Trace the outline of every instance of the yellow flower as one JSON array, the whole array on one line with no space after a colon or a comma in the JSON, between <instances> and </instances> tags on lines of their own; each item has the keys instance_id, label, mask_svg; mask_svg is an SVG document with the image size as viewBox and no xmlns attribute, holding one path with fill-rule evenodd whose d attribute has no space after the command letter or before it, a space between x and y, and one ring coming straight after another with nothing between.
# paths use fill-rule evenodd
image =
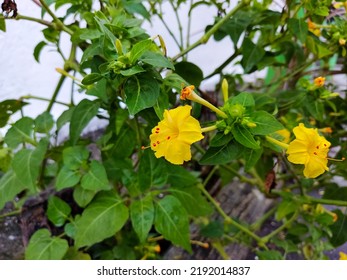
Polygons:
<instances>
[{"instance_id":1,"label":"yellow flower","mask_svg":"<svg viewBox=\"0 0 347 280\"><path fill-rule=\"evenodd\" d=\"M305 164L304 172L304 176L308 178L315 178L330 169L327 166L328 159L327 156L331 143L327 141L324 137L319 135L317 129L310 128L306 128L303 123L301 123L296 127L293 130L296 139L291 142L290 143L287 150L288 158L289 161L295 164Z\"/></svg>"},{"instance_id":2,"label":"yellow flower","mask_svg":"<svg viewBox=\"0 0 347 280\"><path fill-rule=\"evenodd\" d=\"M339 260L347 260L347 254L343 253L344 252L339 252L339 257L340 255Z\"/></svg>"},{"instance_id":3,"label":"yellow flower","mask_svg":"<svg viewBox=\"0 0 347 280\"><path fill-rule=\"evenodd\" d=\"M174 164L181 164L185 161L189 161L191 157L190 145L193 143L203 139L201 128L199 122L194 118L190 114L192 107L188 105L184 105L170 110L165 110L164 115L164 119L158 123L158 125L152 129L152 134L150 135L151 149L154 151L157 158L163 157L170 162Z\"/></svg>"},{"instance_id":4,"label":"yellow flower","mask_svg":"<svg viewBox=\"0 0 347 280\"><path fill-rule=\"evenodd\" d=\"M314 84L318 87L322 87L324 85L325 81L325 77L320 77L322 76L318 77L314 79Z\"/></svg>"}]
</instances>

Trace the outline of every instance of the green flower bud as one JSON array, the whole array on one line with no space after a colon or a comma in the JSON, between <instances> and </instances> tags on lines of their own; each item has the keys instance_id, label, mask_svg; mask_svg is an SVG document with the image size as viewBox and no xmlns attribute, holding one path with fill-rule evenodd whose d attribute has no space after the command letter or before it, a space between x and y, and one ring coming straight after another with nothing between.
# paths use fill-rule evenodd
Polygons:
<instances>
[{"instance_id":1,"label":"green flower bud","mask_svg":"<svg viewBox=\"0 0 347 280\"><path fill-rule=\"evenodd\" d=\"M231 117L236 118L241 118L243 115L245 111L245 107L240 104L233 104L235 105L231 105L228 109L228 112Z\"/></svg>"}]
</instances>

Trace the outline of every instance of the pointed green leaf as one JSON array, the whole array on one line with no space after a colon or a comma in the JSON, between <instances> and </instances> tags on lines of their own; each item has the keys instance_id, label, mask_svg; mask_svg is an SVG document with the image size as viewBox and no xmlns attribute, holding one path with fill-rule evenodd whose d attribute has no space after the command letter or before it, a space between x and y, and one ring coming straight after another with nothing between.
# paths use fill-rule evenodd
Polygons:
<instances>
[{"instance_id":1,"label":"pointed green leaf","mask_svg":"<svg viewBox=\"0 0 347 280\"><path fill-rule=\"evenodd\" d=\"M78 169L86 162L89 157L90 152L89 151L86 147L87 146L71 146L73 147L68 147L63 150L63 161L65 166L69 169L74 170Z\"/></svg>"},{"instance_id":2,"label":"pointed green leaf","mask_svg":"<svg viewBox=\"0 0 347 280\"><path fill-rule=\"evenodd\" d=\"M95 198L83 212L81 217L76 222L76 227L75 244L78 249L84 246L90 246L112 236L123 227L128 218L128 209L124 204L121 198L115 193L111 191L99 193Z\"/></svg>"},{"instance_id":3,"label":"pointed green leaf","mask_svg":"<svg viewBox=\"0 0 347 280\"><path fill-rule=\"evenodd\" d=\"M261 47L257 45L254 44L250 39L246 37L242 45L242 49L243 57L241 61L245 73L250 73L254 66L262 59L265 54L265 50Z\"/></svg>"},{"instance_id":4,"label":"pointed green leaf","mask_svg":"<svg viewBox=\"0 0 347 280\"><path fill-rule=\"evenodd\" d=\"M134 230L137 234L141 243L144 243L146 240L149 232L153 224L154 218L154 208L152 196L148 196L138 200L133 201L130 206L130 216L132 224Z\"/></svg>"},{"instance_id":5,"label":"pointed green leaf","mask_svg":"<svg viewBox=\"0 0 347 280\"><path fill-rule=\"evenodd\" d=\"M8 131L5 136L4 140L7 145L11 148L14 149L20 144L24 142L27 142L32 143L32 137L34 121L31 118L27 117L23 117L14 124L13 125Z\"/></svg>"},{"instance_id":6,"label":"pointed green leaf","mask_svg":"<svg viewBox=\"0 0 347 280\"><path fill-rule=\"evenodd\" d=\"M256 111L250 115L251 120L256 124L256 127L252 128L251 130L252 134L257 135L267 135L275 132L279 130L283 129L283 125L272 115L264 111Z\"/></svg>"},{"instance_id":7,"label":"pointed green leaf","mask_svg":"<svg viewBox=\"0 0 347 280\"><path fill-rule=\"evenodd\" d=\"M70 128L70 139L72 143L72 146L76 144L83 130L93 117L95 117L98 112L98 110L100 106L100 102L98 101L92 101L87 99L83 99L75 108L73 112L71 117Z\"/></svg>"},{"instance_id":8,"label":"pointed green leaf","mask_svg":"<svg viewBox=\"0 0 347 280\"><path fill-rule=\"evenodd\" d=\"M25 254L25 259L30 260L61 260L64 256L68 249L68 243L66 240L55 237L51 237L51 233L46 229L40 229L34 233L30 240L27 248Z\"/></svg>"},{"instance_id":9,"label":"pointed green leaf","mask_svg":"<svg viewBox=\"0 0 347 280\"><path fill-rule=\"evenodd\" d=\"M223 146L229 143L233 138L232 134L231 133L225 134L225 133L221 131L222 132L217 132L215 136L214 136L210 142L210 147L218 147Z\"/></svg>"},{"instance_id":10,"label":"pointed green leaf","mask_svg":"<svg viewBox=\"0 0 347 280\"><path fill-rule=\"evenodd\" d=\"M167 168L168 179L168 183L172 185L173 186L189 186L197 184L199 182L197 178L190 172L181 166L178 165L174 165L167 163Z\"/></svg>"},{"instance_id":11,"label":"pointed green leaf","mask_svg":"<svg viewBox=\"0 0 347 280\"><path fill-rule=\"evenodd\" d=\"M39 59L40 54L42 50L47 44L45 41L42 41L40 42L35 46L33 54L36 61L39 62L40 62Z\"/></svg>"},{"instance_id":12,"label":"pointed green leaf","mask_svg":"<svg viewBox=\"0 0 347 280\"><path fill-rule=\"evenodd\" d=\"M245 149L243 156L246 162L245 166L245 170L246 172L250 170L251 168L255 166L255 165L258 161L263 153L263 149L262 147L259 149Z\"/></svg>"},{"instance_id":13,"label":"pointed green leaf","mask_svg":"<svg viewBox=\"0 0 347 280\"><path fill-rule=\"evenodd\" d=\"M155 228L159 233L163 235L165 239L169 240L175 245L182 247L189 252L191 252L190 236L189 231L189 225L188 216L184 208L178 199L171 195L168 195L161 200L156 204L155 213L155 220L154 222Z\"/></svg>"},{"instance_id":14,"label":"pointed green leaf","mask_svg":"<svg viewBox=\"0 0 347 280\"><path fill-rule=\"evenodd\" d=\"M162 186L166 183L167 179L167 175L166 166L162 160L158 160L154 155L153 151L149 149L146 150L145 149L141 158L139 168L138 174L139 178L139 186L142 192L143 192L151 187L156 186Z\"/></svg>"},{"instance_id":15,"label":"pointed green leaf","mask_svg":"<svg viewBox=\"0 0 347 280\"><path fill-rule=\"evenodd\" d=\"M179 75L190 84L192 84L198 87L203 79L203 73L201 69L196 65L190 62L184 61L182 61L177 63L173 66L175 67L175 72ZM180 89L182 88L182 85L179 85ZM188 84L184 84L185 87Z\"/></svg>"},{"instance_id":16,"label":"pointed green leaf","mask_svg":"<svg viewBox=\"0 0 347 280\"><path fill-rule=\"evenodd\" d=\"M123 76L127 76L126 77L135 75L139 73L145 72L145 69L142 67L138 65L134 65L136 66L132 66L132 67L125 70L121 70L120 72Z\"/></svg>"},{"instance_id":17,"label":"pointed green leaf","mask_svg":"<svg viewBox=\"0 0 347 280\"><path fill-rule=\"evenodd\" d=\"M48 140L42 139L36 148L31 150L27 149L21 150L13 156L12 167L17 177L25 187L29 189L34 192L36 191L37 181L41 168L42 161L44 160L48 144Z\"/></svg>"},{"instance_id":18,"label":"pointed green leaf","mask_svg":"<svg viewBox=\"0 0 347 280\"><path fill-rule=\"evenodd\" d=\"M79 183L81 176L80 172L77 170L72 170L65 166L63 166L59 172L56 179L55 186L56 190L60 191L61 190L67 188L72 187Z\"/></svg>"},{"instance_id":19,"label":"pointed green leaf","mask_svg":"<svg viewBox=\"0 0 347 280\"><path fill-rule=\"evenodd\" d=\"M54 123L53 117L49 112L45 112L41 114L35 119L35 131L41 133L49 133L50 131L53 127Z\"/></svg>"},{"instance_id":20,"label":"pointed green leaf","mask_svg":"<svg viewBox=\"0 0 347 280\"><path fill-rule=\"evenodd\" d=\"M288 27L292 34L297 37L300 41L301 43L305 43L306 41L307 36L308 32L308 26L306 21L302 18L298 19L294 18L290 18L289 20L288 18Z\"/></svg>"},{"instance_id":21,"label":"pointed green leaf","mask_svg":"<svg viewBox=\"0 0 347 280\"><path fill-rule=\"evenodd\" d=\"M92 160L90 164L90 168L88 172L82 178L81 182L81 186L85 189L94 191L105 190L109 190L111 186L110 185L107 176L105 168L101 163L95 160Z\"/></svg>"},{"instance_id":22,"label":"pointed green leaf","mask_svg":"<svg viewBox=\"0 0 347 280\"><path fill-rule=\"evenodd\" d=\"M74 188L73 197L77 204L81 207L85 208L92 200L97 192L95 191L87 190L78 185L78 186Z\"/></svg>"},{"instance_id":23,"label":"pointed green leaf","mask_svg":"<svg viewBox=\"0 0 347 280\"><path fill-rule=\"evenodd\" d=\"M239 104L245 107L251 107L255 106L255 102L253 97L251 93L246 92L242 92L240 93L234 97L230 98L228 102L230 102L231 105Z\"/></svg>"},{"instance_id":24,"label":"pointed green leaf","mask_svg":"<svg viewBox=\"0 0 347 280\"><path fill-rule=\"evenodd\" d=\"M210 165L225 164L230 162L238 158L240 154L243 150L243 147L234 141L231 141L226 144L222 146L216 147L210 147L202 157L199 162L201 164L206 165Z\"/></svg>"},{"instance_id":25,"label":"pointed green leaf","mask_svg":"<svg viewBox=\"0 0 347 280\"><path fill-rule=\"evenodd\" d=\"M26 188L17 177L13 170L10 170L7 172L1 177L0 182L0 210L4 207L6 203L14 199L17 194L18 194Z\"/></svg>"},{"instance_id":26,"label":"pointed green leaf","mask_svg":"<svg viewBox=\"0 0 347 280\"><path fill-rule=\"evenodd\" d=\"M232 130L232 133L236 141L243 145L244 146L253 149L259 149L260 147L258 143L255 140L249 129L248 129L241 125L235 125Z\"/></svg>"},{"instance_id":27,"label":"pointed green leaf","mask_svg":"<svg viewBox=\"0 0 347 280\"><path fill-rule=\"evenodd\" d=\"M59 198L55 196L51 196L48 200L47 212L47 216L50 221L56 226L59 227L63 225L67 219L71 212L71 207L66 202Z\"/></svg>"},{"instance_id":28,"label":"pointed green leaf","mask_svg":"<svg viewBox=\"0 0 347 280\"><path fill-rule=\"evenodd\" d=\"M57 120L56 125L57 123L57 130L59 130L67 123L71 121L71 119L73 112L75 108L76 107L71 107L65 111L61 114Z\"/></svg>"},{"instance_id":29,"label":"pointed green leaf","mask_svg":"<svg viewBox=\"0 0 347 280\"><path fill-rule=\"evenodd\" d=\"M201 216L206 216L212 213L213 209L201 192L196 186L176 186L168 189L172 194L174 196L179 199L179 200L186 210L188 214L196 217Z\"/></svg>"},{"instance_id":30,"label":"pointed green leaf","mask_svg":"<svg viewBox=\"0 0 347 280\"><path fill-rule=\"evenodd\" d=\"M330 227L331 233L332 231L332 235L329 239L330 241L333 245L335 247L341 246L347 242L347 215L343 214L341 210L338 209L333 211L337 216L337 221L333 223Z\"/></svg>"},{"instance_id":31,"label":"pointed green leaf","mask_svg":"<svg viewBox=\"0 0 347 280\"><path fill-rule=\"evenodd\" d=\"M144 52L148 51L153 43L151 39L146 39L135 44L131 50L130 55L130 63L133 64L137 61Z\"/></svg>"},{"instance_id":32,"label":"pointed green leaf","mask_svg":"<svg viewBox=\"0 0 347 280\"><path fill-rule=\"evenodd\" d=\"M168 60L164 55L160 53L156 53L148 51L141 56L140 60L145 63L151 65L155 67L161 67L165 68L174 69L174 66L171 61Z\"/></svg>"},{"instance_id":33,"label":"pointed green leaf","mask_svg":"<svg viewBox=\"0 0 347 280\"><path fill-rule=\"evenodd\" d=\"M156 79L151 76L147 74L139 74L141 75L133 76L128 79L125 85L124 89L126 97L125 103L128 107L129 113L133 115L144 109L154 106L158 98L160 89L159 84Z\"/></svg>"}]
</instances>

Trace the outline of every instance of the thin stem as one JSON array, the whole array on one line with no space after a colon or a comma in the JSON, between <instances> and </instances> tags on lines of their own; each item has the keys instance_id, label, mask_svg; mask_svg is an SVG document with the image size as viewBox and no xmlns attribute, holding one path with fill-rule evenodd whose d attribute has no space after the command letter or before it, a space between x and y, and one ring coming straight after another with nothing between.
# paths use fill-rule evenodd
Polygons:
<instances>
[{"instance_id":1,"label":"thin stem","mask_svg":"<svg viewBox=\"0 0 347 280\"><path fill-rule=\"evenodd\" d=\"M61 20L55 15L49 7L44 0L39 0L42 6L53 19L56 23L60 29L66 32L71 35L74 33L72 30L65 26Z\"/></svg>"},{"instance_id":2,"label":"thin stem","mask_svg":"<svg viewBox=\"0 0 347 280\"><path fill-rule=\"evenodd\" d=\"M4 218L17 215L21 213L21 209L17 209L19 210L14 210L10 212L5 213L1 215L0 216L0 220Z\"/></svg>"},{"instance_id":3,"label":"thin stem","mask_svg":"<svg viewBox=\"0 0 347 280\"><path fill-rule=\"evenodd\" d=\"M223 210L217 202L209 193L204 187L201 183L198 187L202 192L207 199L211 202L219 214L224 218L225 222L235 227L246 234L251 237L258 242L259 246L266 248L266 246L263 242L262 238L255 234L247 228L230 218Z\"/></svg>"},{"instance_id":4,"label":"thin stem","mask_svg":"<svg viewBox=\"0 0 347 280\"><path fill-rule=\"evenodd\" d=\"M184 46L183 43L183 30L182 26L178 12L178 7L175 7L173 3L173 1L169 1L171 5L175 15L177 21L179 33L180 41L179 47L180 51L182 51Z\"/></svg>"},{"instance_id":5,"label":"thin stem","mask_svg":"<svg viewBox=\"0 0 347 280\"><path fill-rule=\"evenodd\" d=\"M298 212L295 212L292 217L287 221L279 227L267 235L263 237L262 238L263 242L265 243L269 242L270 239L278 234L286 228L290 226L296 219L298 216Z\"/></svg>"},{"instance_id":6,"label":"thin stem","mask_svg":"<svg viewBox=\"0 0 347 280\"><path fill-rule=\"evenodd\" d=\"M265 137L267 141L276 145L286 150L288 149L289 145L278 140L269 136L265 136Z\"/></svg>"},{"instance_id":7,"label":"thin stem","mask_svg":"<svg viewBox=\"0 0 347 280\"><path fill-rule=\"evenodd\" d=\"M220 168L223 168L234 175L239 178L241 182L249 183L249 184L253 185L257 184L257 183L256 179L248 178L240 174L239 171L234 170L234 169L229 166L225 165L221 165Z\"/></svg>"},{"instance_id":8,"label":"thin stem","mask_svg":"<svg viewBox=\"0 0 347 280\"><path fill-rule=\"evenodd\" d=\"M52 100L47 98L37 96L29 95L25 95L20 98L21 100L26 99L31 99L45 101L49 102ZM55 103L69 107L71 107L71 105L63 102L57 101L55 101Z\"/></svg>"},{"instance_id":9,"label":"thin stem","mask_svg":"<svg viewBox=\"0 0 347 280\"><path fill-rule=\"evenodd\" d=\"M174 57L173 56L173 61L174 61L183 56L187 53L199 46L206 43L210 38L225 22L242 8L246 6L247 4L247 0L243 0L223 18L219 21L208 31L197 41L182 51Z\"/></svg>"},{"instance_id":10,"label":"thin stem","mask_svg":"<svg viewBox=\"0 0 347 280\"><path fill-rule=\"evenodd\" d=\"M52 23L45 20L36 18L23 15L18 14L16 17L17 18L4 18L7 19L24 20L26 20L39 23L48 27L52 27L53 25Z\"/></svg>"},{"instance_id":11,"label":"thin stem","mask_svg":"<svg viewBox=\"0 0 347 280\"><path fill-rule=\"evenodd\" d=\"M57 103L56 100L60 90L66 77L65 75L61 75L60 79L59 80L55 90L50 101L46 110L46 112L50 112L55 102L56 103Z\"/></svg>"},{"instance_id":12,"label":"thin stem","mask_svg":"<svg viewBox=\"0 0 347 280\"><path fill-rule=\"evenodd\" d=\"M168 32L176 44L179 49L181 49L180 44L177 39L176 37L171 30L167 24L162 16L162 14L158 14L158 16L161 21Z\"/></svg>"},{"instance_id":13,"label":"thin stem","mask_svg":"<svg viewBox=\"0 0 347 280\"><path fill-rule=\"evenodd\" d=\"M336 200L328 199L316 198L309 196L304 196L304 197L306 201L304 202L309 204L313 203L317 203L321 204L328 205L342 206L347 207L347 201Z\"/></svg>"},{"instance_id":14,"label":"thin stem","mask_svg":"<svg viewBox=\"0 0 347 280\"><path fill-rule=\"evenodd\" d=\"M237 48L234 53L224 62L218 67L210 74L205 77L204 79L208 79L214 76L215 75L220 74L222 70L234 60L240 53L240 52Z\"/></svg>"}]
</instances>

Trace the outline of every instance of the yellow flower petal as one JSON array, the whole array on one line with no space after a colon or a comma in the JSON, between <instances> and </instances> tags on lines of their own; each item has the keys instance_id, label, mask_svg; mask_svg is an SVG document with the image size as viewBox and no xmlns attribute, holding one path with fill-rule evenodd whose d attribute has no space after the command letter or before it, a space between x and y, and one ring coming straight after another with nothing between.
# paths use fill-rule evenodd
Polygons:
<instances>
[{"instance_id":1,"label":"yellow flower petal","mask_svg":"<svg viewBox=\"0 0 347 280\"><path fill-rule=\"evenodd\" d=\"M192 107L188 105L184 105L170 110L165 110L163 120L159 122L157 126L152 129L152 134L150 135L151 149L154 151L157 158L163 157L170 162L174 164L181 164L185 161L189 161L191 157L190 145L195 142L200 141L203 137L199 122L190 115Z\"/></svg>"},{"instance_id":2,"label":"yellow flower petal","mask_svg":"<svg viewBox=\"0 0 347 280\"><path fill-rule=\"evenodd\" d=\"M320 175L329 170L327 166L328 161L327 156L329 150L330 144L324 137L319 135L317 129L307 128L301 123L293 129L296 139L291 142L288 147L287 152L288 156L287 157L289 161L295 164L305 164L304 172L304 176L308 178L315 178Z\"/></svg>"}]
</instances>

